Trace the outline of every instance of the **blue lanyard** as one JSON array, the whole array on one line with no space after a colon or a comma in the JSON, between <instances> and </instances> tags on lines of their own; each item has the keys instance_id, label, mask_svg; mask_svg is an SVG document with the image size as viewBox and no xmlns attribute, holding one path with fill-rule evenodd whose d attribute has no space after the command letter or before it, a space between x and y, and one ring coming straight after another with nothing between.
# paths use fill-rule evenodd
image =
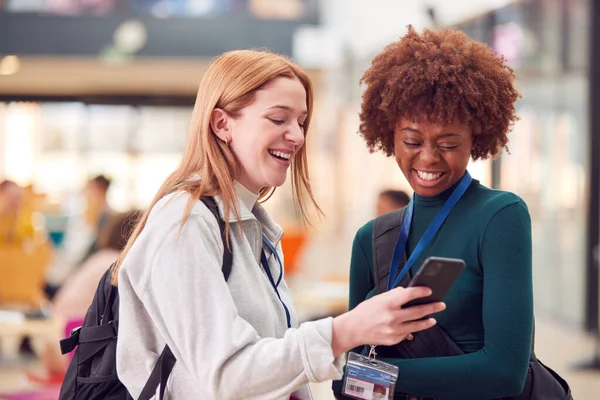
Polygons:
<instances>
[{"instance_id":1,"label":"blue lanyard","mask_svg":"<svg viewBox=\"0 0 600 400\"><path fill-rule=\"evenodd\" d=\"M387 290L398 286L403 278L408 272L438 231L451 211L470 186L472 178L467 171L459 183L430 224L413 251L400 273L394 281L394 278L398 272L402 258L406 248L414 210L414 198L409 204L405 213L399 236L396 243L389 272Z\"/></svg>"},{"instance_id":2,"label":"blue lanyard","mask_svg":"<svg viewBox=\"0 0 600 400\"><path fill-rule=\"evenodd\" d=\"M276 283L275 281L269 267L266 255L264 251L265 250L261 250L261 263L267 275L269 280L279 299L285 311L287 323L287 327L291 329L291 320L290 313L287 307L281 298L278 288L283 276L283 265L279 256L276 250L263 234L263 241L267 246L275 257L279 265L280 274L278 279Z\"/></svg>"}]
</instances>

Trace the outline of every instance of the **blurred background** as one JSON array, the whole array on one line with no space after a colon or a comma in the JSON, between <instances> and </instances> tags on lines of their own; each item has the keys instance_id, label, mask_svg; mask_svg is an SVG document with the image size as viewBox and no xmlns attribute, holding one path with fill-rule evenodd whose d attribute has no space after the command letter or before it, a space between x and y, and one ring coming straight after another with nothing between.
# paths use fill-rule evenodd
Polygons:
<instances>
[{"instance_id":1,"label":"blurred background","mask_svg":"<svg viewBox=\"0 0 600 400\"><path fill-rule=\"evenodd\" d=\"M418 28L455 26L503 55L515 70L523 97L518 103L520 119L511 135L510 152L492 161L473 163L468 170L486 186L513 191L526 200L532 217L538 356L569 380L576 400L597 399L600 391L600 283L597 260L600 235L600 111L600 46L600 6L591 0L409 0L0 0L0 269L0 399L55 399L60 381L52 372L52 353L60 336L83 316L101 274L116 257L122 244L113 235L124 232L133 210L146 208L164 178L176 167L183 145L198 83L212 59L226 50L258 47L289 55L312 76L315 87L315 115L307 143L311 176L316 198L327 216L307 229L295 211L289 186L280 189L265 205L285 230L286 275L302 320L340 313L347 308L349 262L352 239L357 229L403 195L381 191L400 190L413 194L393 160L368 152L357 132L361 90L359 78L382 47L404 34L409 23ZM331 399L328 383L312 387L315 399Z\"/></svg>"}]
</instances>

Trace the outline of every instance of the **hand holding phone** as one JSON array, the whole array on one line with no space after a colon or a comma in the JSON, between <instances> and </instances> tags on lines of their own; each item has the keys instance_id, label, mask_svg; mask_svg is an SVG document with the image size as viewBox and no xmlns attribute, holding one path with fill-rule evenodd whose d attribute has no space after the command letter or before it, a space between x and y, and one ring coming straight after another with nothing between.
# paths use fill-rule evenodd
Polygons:
<instances>
[{"instance_id":1,"label":"hand holding phone","mask_svg":"<svg viewBox=\"0 0 600 400\"><path fill-rule=\"evenodd\" d=\"M420 268L407 287L424 286L428 287L433 291L430 296L413 300L405 304L402 308L442 301L454 283L465 267L465 263L463 260L454 258L430 257L425 260Z\"/></svg>"}]
</instances>

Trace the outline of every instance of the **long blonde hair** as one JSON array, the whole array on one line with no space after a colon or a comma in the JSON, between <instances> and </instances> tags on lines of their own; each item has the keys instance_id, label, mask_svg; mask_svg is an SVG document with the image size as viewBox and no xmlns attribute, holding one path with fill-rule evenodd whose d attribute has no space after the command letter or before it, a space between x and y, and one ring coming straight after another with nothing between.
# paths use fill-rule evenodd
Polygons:
<instances>
[{"instance_id":1,"label":"long blonde hair","mask_svg":"<svg viewBox=\"0 0 600 400\"><path fill-rule=\"evenodd\" d=\"M216 107L222 109L234 118L239 116L242 109L254 101L255 92L274 79L280 77L297 78L305 88L308 114L305 123L305 136L308 132L313 106L313 93L312 84L307 74L286 57L266 51L248 50L238 50L224 53L215 60L207 70L200 83L192 116L186 144L182 159L178 167L165 181L136 226L117 262L112 274L113 284L117 284L118 271L124 259L145 226L150 211L162 197L170 193L180 191L189 192L190 198L184 212L181 227L185 224L196 201L202 196L210 196L219 195L223 201L227 239L230 231L229 217L232 210L239 221L239 212L236 193L234 187L234 179L242 173L241 166L228 146L216 137L210 126L210 115ZM295 200L300 208L303 220L308 223L308 214L304 198L306 194L319 214L323 214L315 201L310 185L307 164L306 146L303 146L291 161L292 187ZM265 201L271 196L276 188L268 187L261 190L258 200Z\"/></svg>"}]
</instances>

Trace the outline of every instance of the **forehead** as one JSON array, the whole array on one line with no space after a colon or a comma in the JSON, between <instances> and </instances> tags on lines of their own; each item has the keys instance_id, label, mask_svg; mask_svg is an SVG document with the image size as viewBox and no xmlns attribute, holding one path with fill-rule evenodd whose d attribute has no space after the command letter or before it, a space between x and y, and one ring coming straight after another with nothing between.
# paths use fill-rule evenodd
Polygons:
<instances>
[{"instance_id":1,"label":"forehead","mask_svg":"<svg viewBox=\"0 0 600 400\"><path fill-rule=\"evenodd\" d=\"M295 109L295 111L302 112L306 112L306 90L298 78L279 77L269 82L262 88L256 92L255 101L255 105L263 107L270 107L274 105L280 105L290 107Z\"/></svg>"},{"instance_id":2,"label":"forehead","mask_svg":"<svg viewBox=\"0 0 600 400\"><path fill-rule=\"evenodd\" d=\"M400 118L396 123L395 130L402 132L417 132L425 135L428 134L444 134L449 133L461 135L472 135L472 128L470 124L462 123L458 121L449 122L449 123L417 119L417 120L410 118Z\"/></svg>"}]
</instances>

